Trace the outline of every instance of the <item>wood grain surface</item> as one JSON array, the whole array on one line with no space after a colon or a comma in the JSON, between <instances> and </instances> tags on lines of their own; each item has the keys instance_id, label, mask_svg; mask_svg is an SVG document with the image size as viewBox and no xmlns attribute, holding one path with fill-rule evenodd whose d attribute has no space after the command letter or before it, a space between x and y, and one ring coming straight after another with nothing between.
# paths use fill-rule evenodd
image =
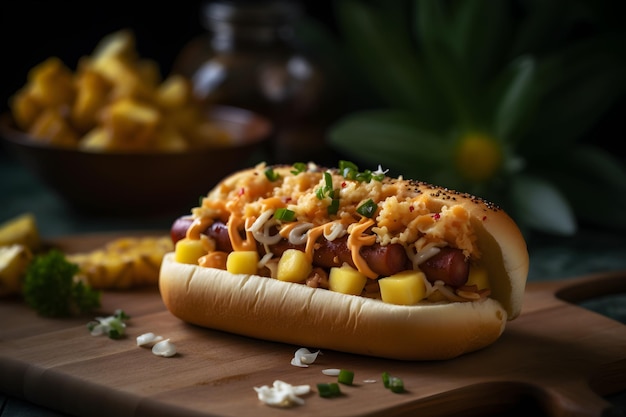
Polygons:
<instances>
[{"instance_id":1,"label":"wood grain surface","mask_svg":"<svg viewBox=\"0 0 626 417\"><path fill-rule=\"evenodd\" d=\"M584 276L563 281L533 282L528 285L521 317L509 323L501 339L484 350L444 362L404 362L326 351L308 368L293 367L290 363L297 346L262 341L188 325L172 316L165 308L156 288L104 293L102 309L95 315L108 315L121 308L131 315L126 338L116 341L103 336L91 336L85 326L92 316L64 319L47 319L38 316L17 297L0 300L0 391L64 413L79 416L260 416L393 416L416 415L424 416L483 415L508 408L528 398L537 402L548 416L599 416L611 406L603 397L626 390L626 329L623 324L578 306L574 302L606 294L626 292L626 272ZM253 387L272 384L277 379L296 385L309 384L313 389L303 405L278 410L260 402ZM315 388L317 383L335 381L321 372L328 368L345 368L355 372L354 386L342 386L342 396L331 399L319 398ZM179 353L171 358L156 357L149 349L137 347L136 336L151 331L172 340ZM62 238L51 243L68 252L89 250L119 235L117 233ZM404 380L406 393L395 394L383 387L380 376L385 371Z\"/></svg>"}]
</instances>

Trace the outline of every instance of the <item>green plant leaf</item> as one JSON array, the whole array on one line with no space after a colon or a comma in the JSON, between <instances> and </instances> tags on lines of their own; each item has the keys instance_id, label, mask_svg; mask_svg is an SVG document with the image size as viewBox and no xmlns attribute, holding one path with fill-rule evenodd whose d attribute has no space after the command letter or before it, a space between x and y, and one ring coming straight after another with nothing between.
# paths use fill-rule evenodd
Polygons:
<instances>
[{"instance_id":1,"label":"green plant leaf","mask_svg":"<svg viewBox=\"0 0 626 417\"><path fill-rule=\"evenodd\" d=\"M558 163L551 170L544 168L543 175L557 185L574 207L576 216L582 221L611 229L616 229L626 230L626 168L610 154L601 149L587 145L580 145L563 155Z\"/></svg>"},{"instance_id":2,"label":"green plant leaf","mask_svg":"<svg viewBox=\"0 0 626 417\"><path fill-rule=\"evenodd\" d=\"M517 221L535 230L560 235L569 236L574 234L577 230L577 222L572 208L561 192L552 184L539 177L519 174L511 179L510 196L514 209L515 216Z\"/></svg>"},{"instance_id":3,"label":"green plant leaf","mask_svg":"<svg viewBox=\"0 0 626 417\"><path fill-rule=\"evenodd\" d=\"M325 101L325 106L332 106L333 114L342 112L346 109L364 108L381 105L381 99L366 80L362 72L337 38L336 34L331 31L328 26L310 17L306 17L298 21L296 28L296 35L301 48L309 55L313 57L315 62L322 68L325 79L325 92L333 98ZM329 108L324 111L330 113Z\"/></svg>"},{"instance_id":4,"label":"green plant leaf","mask_svg":"<svg viewBox=\"0 0 626 417\"><path fill-rule=\"evenodd\" d=\"M454 22L450 15L451 11L446 9L444 2L436 0L424 0L416 2L415 18L416 36L419 40L424 59L428 66L441 96L445 99L456 123L464 127L475 127L478 123L475 103L471 103L472 98L478 97L474 89L475 86L464 67L461 58L455 54L454 42L450 40L454 30Z\"/></svg>"},{"instance_id":5,"label":"green plant leaf","mask_svg":"<svg viewBox=\"0 0 626 417\"><path fill-rule=\"evenodd\" d=\"M535 86L539 98L537 111L532 128L525 135L523 143L525 154L532 155L556 152L560 153L572 143L582 138L590 129L626 92L626 60L622 50L626 42L626 35L622 34L615 35L611 34L583 41L539 62L537 70Z\"/></svg>"},{"instance_id":6,"label":"green plant leaf","mask_svg":"<svg viewBox=\"0 0 626 417\"><path fill-rule=\"evenodd\" d=\"M430 97L429 88L422 76L423 66L411 41L411 33L407 24L402 24L407 20L401 18L404 11L405 2L364 2L352 0L343 0L336 3L336 14L346 46L346 50L353 55L361 70L378 93L391 107L409 108L421 112L436 113L431 111L428 105L428 100L423 100L423 97Z\"/></svg>"},{"instance_id":7,"label":"green plant leaf","mask_svg":"<svg viewBox=\"0 0 626 417\"><path fill-rule=\"evenodd\" d=\"M495 75L493 71L502 67L508 58L507 52L508 42L511 36L513 24L512 20L511 3L507 1L475 0L469 1L457 0L447 3L452 10L451 23L447 25L435 26L431 28L440 32L443 36L447 36L448 42L453 50L455 55L459 57L461 65L460 70L469 73L469 77L476 82L483 83L489 80Z\"/></svg>"},{"instance_id":8,"label":"green plant leaf","mask_svg":"<svg viewBox=\"0 0 626 417\"><path fill-rule=\"evenodd\" d=\"M495 112L494 129L496 137L505 142L512 144L516 142L521 137L521 133L533 115L536 101L535 91L533 87L535 71L535 60L529 56L523 56L513 62L506 70L505 81L498 85L497 92L499 96L493 106Z\"/></svg>"},{"instance_id":9,"label":"green plant leaf","mask_svg":"<svg viewBox=\"0 0 626 417\"><path fill-rule=\"evenodd\" d=\"M412 114L405 111L380 110L356 112L340 120L329 129L329 145L358 160L376 165L380 164L407 177L428 180L425 176L443 168L449 160L450 149L446 139L436 132L430 131L417 124Z\"/></svg>"}]
</instances>

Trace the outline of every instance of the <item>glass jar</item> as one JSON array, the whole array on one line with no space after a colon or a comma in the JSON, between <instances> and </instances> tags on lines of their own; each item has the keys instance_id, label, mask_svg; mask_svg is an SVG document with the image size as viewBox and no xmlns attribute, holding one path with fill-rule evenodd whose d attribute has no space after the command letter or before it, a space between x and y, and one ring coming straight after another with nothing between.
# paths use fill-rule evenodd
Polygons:
<instances>
[{"instance_id":1,"label":"glass jar","mask_svg":"<svg viewBox=\"0 0 626 417\"><path fill-rule=\"evenodd\" d=\"M298 48L295 35L295 26L302 13L301 5L294 1L253 1L207 1L202 8L202 22L208 33L195 38L185 46L176 60L173 70L190 78L193 82L195 94L208 105L218 104L235 106L251 110L267 117L274 123L275 132L272 147L272 163L290 163L300 161L317 160L325 155L324 138L324 123L321 114L324 78L318 66Z\"/></svg>"}]
</instances>

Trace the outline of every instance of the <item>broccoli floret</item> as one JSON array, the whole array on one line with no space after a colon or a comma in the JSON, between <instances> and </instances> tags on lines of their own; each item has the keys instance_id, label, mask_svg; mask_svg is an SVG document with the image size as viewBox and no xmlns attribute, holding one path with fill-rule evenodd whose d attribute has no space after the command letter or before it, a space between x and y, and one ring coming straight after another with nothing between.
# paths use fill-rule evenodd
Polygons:
<instances>
[{"instance_id":1,"label":"broccoli floret","mask_svg":"<svg viewBox=\"0 0 626 417\"><path fill-rule=\"evenodd\" d=\"M86 283L75 279L79 271L79 266L68 261L63 253L55 248L46 253L35 256L33 260L27 269L23 286L23 295L27 304L43 316L52 317L66 317L88 312L100 306L101 301L101 291L93 289Z\"/></svg>"}]
</instances>

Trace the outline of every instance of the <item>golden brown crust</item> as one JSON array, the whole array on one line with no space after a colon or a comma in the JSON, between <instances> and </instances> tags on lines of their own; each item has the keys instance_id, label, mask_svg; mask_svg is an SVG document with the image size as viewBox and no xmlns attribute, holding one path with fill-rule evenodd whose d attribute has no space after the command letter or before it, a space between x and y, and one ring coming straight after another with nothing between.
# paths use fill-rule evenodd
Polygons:
<instances>
[{"instance_id":1,"label":"golden brown crust","mask_svg":"<svg viewBox=\"0 0 626 417\"><path fill-rule=\"evenodd\" d=\"M439 360L448 359L486 347L498 339L505 327L507 313L497 301L490 299L479 302L449 303L409 306L391 305L378 300L338 293L251 275L235 275L222 270L177 263L173 260L173 254L169 254L163 259L160 282L160 290L165 305L176 317L193 324L252 337L314 348L329 349L371 356L405 360Z\"/></svg>"}]
</instances>

